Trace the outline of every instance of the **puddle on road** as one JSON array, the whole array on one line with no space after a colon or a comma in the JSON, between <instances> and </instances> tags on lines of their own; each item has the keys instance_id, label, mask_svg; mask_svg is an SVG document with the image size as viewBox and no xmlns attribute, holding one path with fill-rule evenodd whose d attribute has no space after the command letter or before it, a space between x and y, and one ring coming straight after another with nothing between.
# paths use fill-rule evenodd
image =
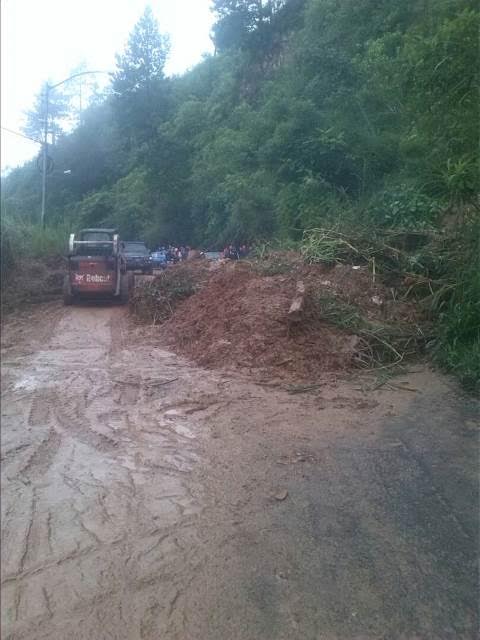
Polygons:
<instances>
[{"instance_id":1,"label":"puddle on road","mask_svg":"<svg viewBox=\"0 0 480 640\"><path fill-rule=\"evenodd\" d=\"M197 437L196 435L191 429L184 425L178 424L174 424L176 425L172 425L172 429L179 435L183 436L190 439L194 439Z\"/></svg>"}]
</instances>

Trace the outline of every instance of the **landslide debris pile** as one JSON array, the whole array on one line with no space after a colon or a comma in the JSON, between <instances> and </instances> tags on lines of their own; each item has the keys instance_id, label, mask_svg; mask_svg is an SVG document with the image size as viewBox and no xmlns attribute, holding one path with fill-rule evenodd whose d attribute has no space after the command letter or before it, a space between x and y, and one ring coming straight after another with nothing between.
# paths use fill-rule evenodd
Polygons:
<instances>
[{"instance_id":1,"label":"landslide debris pile","mask_svg":"<svg viewBox=\"0 0 480 640\"><path fill-rule=\"evenodd\" d=\"M397 363L416 350L425 338L417 323L418 313L410 303L396 299L390 290L373 278L369 266L335 263L306 264L298 253L278 253L256 261L210 265L200 260L171 268L137 290L132 305L138 317L161 324L162 337L176 350L204 366L234 368L286 378L311 379L322 373L343 371L355 366L373 368Z\"/></svg>"},{"instance_id":2,"label":"landslide debris pile","mask_svg":"<svg viewBox=\"0 0 480 640\"><path fill-rule=\"evenodd\" d=\"M212 275L205 286L193 296L183 302L163 328L164 335L174 347L203 366L237 368L265 371L275 370L277 374L294 375L300 377L312 377L320 371L337 371L347 368L353 356L354 340L350 335L329 326L323 326L309 318L299 322L289 323L288 313L296 291L296 278L293 274L259 275L249 264L235 263L225 265Z\"/></svg>"}]
</instances>

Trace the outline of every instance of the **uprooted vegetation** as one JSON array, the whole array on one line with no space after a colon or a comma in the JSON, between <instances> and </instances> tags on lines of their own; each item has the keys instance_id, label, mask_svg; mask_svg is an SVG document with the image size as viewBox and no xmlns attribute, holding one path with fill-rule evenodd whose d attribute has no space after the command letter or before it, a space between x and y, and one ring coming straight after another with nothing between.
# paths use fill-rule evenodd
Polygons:
<instances>
[{"instance_id":1,"label":"uprooted vegetation","mask_svg":"<svg viewBox=\"0 0 480 640\"><path fill-rule=\"evenodd\" d=\"M164 322L173 315L179 303L195 293L205 283L206 273L206 264L188 262L179 264L161 273L150 280L138 282L130 297L130 308L137 318L157 324Z\"/></svg>"},{"instance_id":2,"label":"uprooted vegetation","mask_svg":"<svg viewBox=\"0 0 480 640\"><path fill-rule=\"evenodd\" d=\"M415 302L418 310L433 325L428 330L424 341L435 361L457 375L466 388L477 391L480 387L480 218L477 207L466 208L462 219L457 221L457 227L441 234L438 230L406 231L392 229L380 231L371 227L351 237L330 229L316 229L305 232L302 245L302 251L305 259L312 263L333 261L337 263L352 262L369 265L373 277L377 272L384 284L390 287L392 294Z\"/></svg>"},{"instance_id":3,"label":"uprooted vegetation","mask_svg":"<svg viewBox=\"0 0 480 640\"><path fill-rule=\"evenodd\" d=\"M413 323L371 320L361 313L361 307L346 303L333 295L326 295L317 292L312 302L312 307L316 310L318 318L345 331L354 333L358 338L356 345L353 361L362 368L373 369L377 367L389 367L397 365L410 358L422 352L429 336L428 330L419 323Z\"/></svg>"},{"instance_id":4,"label":"uprooted vegetation","mask_svg":"<svg viewBox=\"0 0 480 640\"><path fill-rule=\"evenodd\" d=\"M454 300L463 290L461 281L456 281L445 259L445 254L451 255L454 239L431 232L395 232L365 235L361 232L346 234L333 229L315 229L305 234L300 251L277 251L264 246L249 261L220 263L197 260L171 268L136 289L131 306L137 318L160 325L161 336L177 350L204 366L244 369L259 375L305 379L311 379L327 372L346 371L354 367L370 370L391 369L427 351L444 355L439 328L455 307ZM478 329L472 307L470 340ZM468 379L476 381L473 362Z\"/></svg>"}]
</instances>

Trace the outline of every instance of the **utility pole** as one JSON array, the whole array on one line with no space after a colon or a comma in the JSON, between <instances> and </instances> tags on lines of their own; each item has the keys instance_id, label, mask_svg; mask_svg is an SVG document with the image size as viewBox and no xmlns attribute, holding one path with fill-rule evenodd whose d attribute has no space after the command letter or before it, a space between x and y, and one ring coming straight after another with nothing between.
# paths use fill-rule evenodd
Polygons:
<instances>
[{"instance_id":1,"label":"utility pole","mask_svg":"<svg viewBox=\"0 0 480 640\"><path fill-rule=\"evenodd\" d=\"M42 189L41 212L41 225L43 229L45 226L45 218L46 196L46 186L47 164L48 136L48 120L49 98L50 87L47 82L45 86L45 106L44 129L42 152Z\"/></svg>"},{"instance_id":2,"label":"utility pole","mask_svg":"<svg viewBox=\"0 0 480 640\"><path fill-rule=\"evenodd\" d=\"M46 198L47 184L47 173L48 157L47 153L48 149L48 121L49 103L50 91L63 84L77 77L90 74L104 73L111 74L107 71L85 71L73 75L53 85L45 84L45 110L42 155L42 189L41 212L41 225L43 229L45 226Z\"/></svg>"}]
</instances>

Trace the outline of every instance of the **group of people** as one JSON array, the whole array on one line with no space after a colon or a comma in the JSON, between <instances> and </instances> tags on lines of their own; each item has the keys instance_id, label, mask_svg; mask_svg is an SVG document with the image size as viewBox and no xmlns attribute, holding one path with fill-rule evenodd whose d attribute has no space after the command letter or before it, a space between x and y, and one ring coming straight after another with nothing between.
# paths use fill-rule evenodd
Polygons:
<instances>
[{"instance_id":1,"label":"group of people","mask_svg":"<svg viewBox=\"0 0 480 640\"><path fill-rule=\"evenodd\" d=\"M228 259L235 260L241 259L247 256L249 251L247 245L243 244L239 246L234 244L230 244L225 247L223 251L223 257Z\"/></svg>"},{"instance_id":2,"label":"group of people","mask_svg":"<svg viewBox=\"0 0 480 640\"><path fill-rule=\"evenodd\" d=\"M176 263L187 259L190 251L190 246L179 246L169 245L165 247L159 247L156 251L164 251L166 255L167 262Z\"/></svg>"},{"instance_id":3,"label":"group of people","mask_svg":"<svg viewBox=\"0 0 480 640\"><path fill-rule=\"evenodd\" d=\"M166 262L171 263L177 263L188 259L189 254L192 249L188 246L182 246L169 245L165 246L161 246L156 249L157 252L165 252ZM246 257L250 251L246 244L238 245L233 243L226 246L220 254L224 259L238 260Z\"/></svg>"}]
</instances>

